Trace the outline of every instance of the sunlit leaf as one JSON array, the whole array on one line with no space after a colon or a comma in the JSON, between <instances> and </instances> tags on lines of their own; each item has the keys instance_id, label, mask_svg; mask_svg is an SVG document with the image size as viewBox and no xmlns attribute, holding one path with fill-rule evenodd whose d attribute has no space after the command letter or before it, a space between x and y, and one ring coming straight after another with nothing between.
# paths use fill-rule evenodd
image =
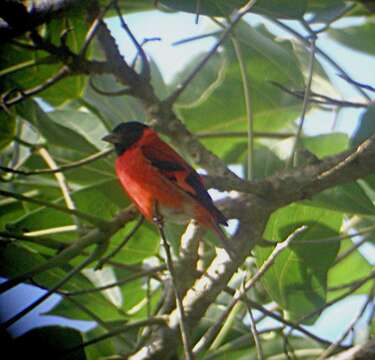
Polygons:
<instances>
[{"instance_id":1,"label":"sunlit leaf","mask_svg":"<svg viewBox=\"0 0 375 360\"><path fill-rule=\"evenodd\" d=\"M337 236L342 223L343 216L339 213L327 210L313 208L301 205L293 204L287 207L277 210L271 217L267 225L264 235L266 239L277 242L283 241L300 226L305 225L309 228L297 237L294 241L278 258L263 278L262 282L270 295L280 306L287 310L291 318L298 319L325 304L327 283L327 274L337 254L339 247L339 241L330 241L322 243L320 239ZM266 260L272 251L273 247L256 247L256 254L257 262L259 266ZM307 324L314 320L310 318L304 320ZM299 241L310 241L299 245Z\"/></svg>"}]
</instances>

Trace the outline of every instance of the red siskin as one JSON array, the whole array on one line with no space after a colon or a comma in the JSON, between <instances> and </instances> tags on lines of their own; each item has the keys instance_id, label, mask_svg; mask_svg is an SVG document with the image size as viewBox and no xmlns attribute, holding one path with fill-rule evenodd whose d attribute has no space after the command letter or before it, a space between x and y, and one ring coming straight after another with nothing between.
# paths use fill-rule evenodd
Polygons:
<instances>
[{"instance_id":1,"label":"red siskin","mask_svg":"<svg viewBox=\"0 0 375 360\"><path fill-rule=\"evenodd\" d=\"M201 177L175 150L162 140L154 130L140 122L127 122L116 126L111 133L102 139L113 144L117 155L115 166L117 176L126 192L146 219L153 222L156 203L158 211L165 221L177 223L186 223L193 218L200 224L213 230L219 237L228 253L232 255L233 251L228 245L226 237L219 224L227 226L227 219L215 206L205 187Z\"/></svg>"}]
</instances>

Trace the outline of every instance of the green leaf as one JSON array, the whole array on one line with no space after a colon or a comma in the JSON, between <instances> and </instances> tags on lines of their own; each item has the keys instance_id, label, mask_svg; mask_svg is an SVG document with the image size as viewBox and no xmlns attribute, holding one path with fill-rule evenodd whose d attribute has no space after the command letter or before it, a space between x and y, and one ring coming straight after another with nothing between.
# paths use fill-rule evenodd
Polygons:
<instances>
[{"instance_id":1,"label":"green leaf","mask_svg":"<svg viewBox=\"0 0 375 360\"><path fill-rule=\"evenodd\" d=\"M261 0L250 10L253 12L274 17L287 18L301 18L306 10L307 0L301 0L296 3L294 0ZM201 2L199 14L210 16L222 16L227 17L235 10L240 8L245 5L248 1L240 0L206 0ZM197 13L197 6L195 1L187 0L180 1L172 0L161 0L160 3L171 8L171 9L193 13Z\"/></svg>"},{"instance_id":2,"label":"green leaf","mask_svg":"<svg viewBox=\"0 0 375 360\"><path fill-rule=\"evenodd\" d=\"M84 188L76 191L71 194L76 206L80 211L100 217L104 219L110 219L118 212L119 208L125 208L129 203L127 198L117 180L110 180ZM23 231L25 230L32 231L61 226L72 225L73 221L71 216L53 209L44 207L40 207L24 216L8 226L15 231ZM60 234L59 239L64 239L71 240L72 236L75 240L76 235L69 235L61 236ZM59 198L56 203L64 206L64 198Z\"/></svg>"},{"instance_id":3,"label":"green leaf","mask_svg":"<svg viewBox=\"0 0 375 360\"><path fill-rule=\"evenodd\" d=\"M350 48L354 50L360 51L366 54L375 54L375 45L373 39L375 31L375 22L371 19L365 23L361 25L348 27L337 29L330 29L328 32L329 36L337 41Z\"/></svg>"},{"instance_id":4,"label":"green leaf","mask_svg":"<svg viewBox=\"0 0 375 360\"><path fill-rule=\"evenodd\" d=\"M48 114L33 100L29 99L26 99L17 105L16 108L17 114L26 120L36 127L49 143L62 147L75 150L80 153L86 154L96 152L97 148L88 141L81 135L65 126L59 124L52 121Z\"/></svg>"},{"instance_id":5,"label":"green leaf","mask_svg":"<svg viewBox=\"0 0 375 360\"><path fill-rule=\"evenodd\" d=\"M329 134L326 134L308 137L303 137L302 142L303 146L315 155L320 159L322 159L328 156L331 156L344 151L348 149L349 141L347 134L341 133L333 133Z\"/></svg>"},{"instance_id":6,"label":"green leaf","mask_svg":"<svg viewBox=\"0 0 375 360\"><path fill-rule=\"evenodd\" d=\"M176 104L180 107L194 107L205 101L216 88L223 82L225 70L227 64L225 56L221 53L216 52L202 69L199 73L199 75L194 78L186 89L177 100ZM175 90L179 84L183 82L200 62L207 53L202 53L193 58L187 66L173 78L171 85L169 87L171 92Z\"/></svg>"},{"instance_id":7,"label":"green leaf","mask_svg":"<svg viewBox=\"0 0 375 360\"><path fill-rule=\"evenodd\" d=\"M236 29L237 36L239 40L249 77L255 131L273 131L281 129L297 117L300 107L300 101L286 94L271 84L270 81L276 81L290 87L303 88L303 78L298 61L293 52L291 43L287 41L278 41L264 26L252 27L242 21ZM179 111L188 127L191 131L245 131L247 127L245 107L241 76L237 58L230 39L224 45L226 61L227 65L222 74L224 78L208 97L191 108L180 108ZM236 141L228 139L224 142L219 142L215 139L203 141L211 149L219 154L226 153Z\"/></svg>"},{"instance_id":8,"label":"green leaf","mask_svg":"<svg viewBox=\"0 0 375 360\"><path fill-rule=\"evenodd\" d=\"M307 12L312 12L312 19L308 22L317 23L330 23L340 17L340 15L349 5L342 0L309 0Z\"/></svg>"},{"instance_id":9,"label":"green leaf","mask_svg":"<svg viewBox=\"0 0 375 360\"><path fill-rule=\"evenodd\" d=\"M43 51L35 51L22 48L14 44L2 44L2 51L0 54L0 61L3 69L9 69L1 73L7 72L1 80L7 84L16 84L19 89L28 89L44 83L50 78L55 75L60 68L64 65L56 58ZM43 29L44 33L51 42L57 46L61 45L61 36L64 31L69 29L66 39L66 44L74 53L78 53L83 43L88 27L87 23L77 16L68 15L70 16L51 20ZM76 75L62 80L38 94L40 96L51 104L56 106L73 99L80 97L84 88L85 82L85 77ZM25 38L21 40L30 45L33 43Z\"/></svg>"},{"instance_id":10,"label":"green leaf","mask_svg":"<svg viewBox=\"0 0 375 360\"><path fill-rule=\"evenodd\" d=\"M85 352L88 360L96 360L102 358L108 357L114 355L116 352L114 341L115 342L113 338L108 338L110 339L103 340L89 346L85 347ZM90 331L84 333L83 336L85 342L95 339L109 332L100 327L96 327L96 328Z\"/></svg>"},{"instance_id":11,"label":"green leaf","mask_svg":"<svg viewBox=\"0 0 375 360\"><path fill-rule=\"evenodd\" d=\"M334 97L338 97L339 90L334 87L326 71L320 62L318 57L314 58L313 76L311 86L312 91L320 94L324 94L328 96ZM295 54L297 57L304 75L305 83L307 83L309 74L310 50L302 43L296 40L292 40L293 49ZM305 87L301 88L298 90L304 90ZM310 106L315 106L314 104L310 104Z\"/></svg>"},{"instance_id":12,"label":"green leaf","mask_svg":"<svg viewBox=\"0 0 375 360\"><path fill-rule=\"evenodd\" d=\"M356 181L329 189L316 195L310 200L303 202L307 205L321 207L338 211L349 213L368 214L366 215L375 214L375 207L361 186ZM342 152L348 149L349 141L347 134L337 133L333 133L331 134L326 134L310 137L303 137L302 142L304 147L315 155L320 159Z\"/></svg>"},{"instance_id":13,"label":"green leaf","mask_svg":"<svg viewBox=\"0 0 375 360\"><path fill-rule=\"evenodd\" d=\"M15 134L16 126L15 116L9 116L4 112L6 111L1 111L0 114L0 151L9 145L14 138Z\"/></svg>"},{"instance_id":14,"label":"green leaf","mask_svg":"<svg viewBox=\"0 0 375 360\"><path fill-rule=\"evenodd\" d=\"M86 111L66 110L54 110L56 111L49 112L48 115L54 122L70 129L83 137L92 144L98 149L102 150L106 147L106 143L101 140L103 136L107 134L108 132L102 123L101 120L91 113Z\"/></svg>"},{"instance_id":15,"label":"green leaf","mask_svg":"<svg viewBox=\"0 0 375 360\"><path fill-rule=\"evenodd\" d=\"M314 196L311 200L303 201L306 205L322 207L351 214L374 215L375 213L375 207L363 189L357 182L353 182L335 187L327 190Z\"/></svg>"},{"instance_id":16,"label":"green leaf","mask_svg":"<svg viewBox=\"0 0 375 360\"><path fill-rule=\"evenodd\" d=\"M129 96L108 96L102 95L96 92L89 86L85 90L84 100L86 101L97 110L103 119L105 119L105 125L108 131L120 123L128 121L135 120L142 122L146 120L144 109L139 100ZM100 76L94 76L92 80L97 88L104 91L111 92L117 91L124 88L110 75L102 75Z\"/></svg>"},{"instance_id":17,"label":"green leaf","mask_svg":"<svg viewBox=\"0 0 375 360\"><path fill-rule=\"evenodd\" d=\"M140 101L133 97L124 95L122 96L106 96L98 93L90 86L86 86L83 105L88 104L97 112L104 121L104 125L107 129L109 131L121 122L134 121L146 122L146 116L144 107ZM98 89L108 92L115 92L124 89L125 86L117 82L115 78L111 75L102 75L91 78L93 82ZM166 96L167 92L167 88L160 72L155 62L151 58L150 64L152 84L156 93L160 97Z\"/></svg>"},{"instance_id":18,"label":"green leaf","mask_svg":"<svg viewBox=\"0 0 375 360\"><path fill-rule=\"evenodd\" d=\"M46 326L33 329L15 339L12 355L16 358L28 358L31 350L37 359L52 359L60 357L63 352L65 360L86 360L85 350L82 347L73 352L67 351L82 344L83 342L81 333L77 330L71 328L59 326Z\"/></svg>"},{"instance_id":19,"label":"green leaf","mask_svg":"<svg viewBox=\"0 0 375 360\"><path fill-rule=\"evenodd\" d=\"M333 291L329 291L327 300L332 300L338 297L351 289L349 287L342 289L334 289L337 287L354 282L367 276L373 268L373 267L363 256L357 249L355 251L330 269L328 275L328 286ZM353 246L353 242L346 238L341 244L339 255L344 253ZM352 293L354 294L368 294L372 285L370 281Z\"/></svg>"},{"instance_id":20,"label":"green leaf","mask_svg":"<svg viewBox=\"0 0 375 360\"><path fill-rule=\"evenodd\" d=\"M327 273L336 257L339 247L339 241L315 242L298 244L299 241L324 239L329 237L338 236L343 218L343 214L327 210L317 209L302 205L292 204L273 213L267 225L264 235L265 239L277 242L283 241L301 225L307 225L308 229L297 237L291 245L277 257L275 262L262 279L262 283L273 300L289 313L289 317L293 319L299 319L324 304L326 299ZM258 247L256 249L256 259L259 267L266 260L272 251L272 247ZM314 319L304 319L304 323L311 323Z\"/></svg>"},{"instance_id":21,"label":"green leaf","mask_svg":"<svg viewBox=\"0 0 375 360\"><path fill-rule=\"evenodd\" d=\"M145 222L132 237L125 247L112 259L115 261L125 264L133 264L138 263L147 258L157 254L159 250L160 238L153 225ZM134 222L128 224L125 228L116 233L111 240L108 251L114 250L131 230L134 226Z\"/></svg>"}]
</instances>

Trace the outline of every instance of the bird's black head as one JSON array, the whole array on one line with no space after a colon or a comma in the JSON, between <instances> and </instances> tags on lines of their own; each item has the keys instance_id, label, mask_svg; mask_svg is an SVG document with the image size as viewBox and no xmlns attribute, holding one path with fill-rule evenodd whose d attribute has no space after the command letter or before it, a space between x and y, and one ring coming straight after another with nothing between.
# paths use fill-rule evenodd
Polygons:
<instances>
[{"instance_id":1,"label":"bird's black head","mask_svg":"<svg viewBox=\"0 0 375 360\"><path fill-rule=\"evenodd\" d=\"M135 122L131 121L133 122L122 123L118 125L113 129L111 133L102 138L102 140L113 144L115 148L117 155L120 155L134 144L143 136L144 130L149 127L139 122Z\"/></svg>"}]
</instances>

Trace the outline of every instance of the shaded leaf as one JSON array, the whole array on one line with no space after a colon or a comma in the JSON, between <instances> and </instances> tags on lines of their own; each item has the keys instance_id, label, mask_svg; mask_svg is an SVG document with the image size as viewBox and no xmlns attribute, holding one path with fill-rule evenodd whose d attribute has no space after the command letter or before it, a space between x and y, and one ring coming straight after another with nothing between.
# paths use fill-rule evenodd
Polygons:
<instances>
[{"instance_id":1,"label":"shaded leaf","mask_svg":"<svg viewBox=\"0 0 375 360\"><path fill-rule=\"evenodd\" d=\"M15 358L29 358L31 352L37 358L43 360L47 360L61 357L61 353L65 353L64 359L69 360L85 360L86 356L83 347L73 352L69 352L68 350L80 345L83 343L82 336L79 331L71 328L59 326L46 326L44 327L36 328L29 331L23 335L15 339L12 354Z\"/></svg>"},{"instance_id":2,"label":"shaded leaf","mask_svg":"<svg viewBox=\"0 0 375 360\"><path fill-rule=\"evenodd\" d=\"M342 0L310 0L308 3L308 12L312 12L312 17L310 21L312 23L330 23L340 17L340 14L349 6Z\"/></svg>"},{"instance_id":3,"label":"shaded leaf","mask_svg":"<svg viewBox=\"0 0 375 360\"><path fill-rule=\"evenodd\" d=\"M371 20L366 21L363 25L347 27L338 29L330 29L328 32L329 36L346 46L352 49L360 51L366 54L375 54L375 45L373 39L375 31L375 23Z\"/></svg>"},{"instance_id":4,"label":"shaded leaf","mask_svg":"<svg viewBox=\"0 0 375 360\"><path fill-rule=\"evenodd\" d=\"M0 150L4 149L7 145L8 146L13 139L15 135L16 125L15 117L13 116L9 116L4 112L6 111L1 111L0 114Z\"/></svg>"}]
</instances>

